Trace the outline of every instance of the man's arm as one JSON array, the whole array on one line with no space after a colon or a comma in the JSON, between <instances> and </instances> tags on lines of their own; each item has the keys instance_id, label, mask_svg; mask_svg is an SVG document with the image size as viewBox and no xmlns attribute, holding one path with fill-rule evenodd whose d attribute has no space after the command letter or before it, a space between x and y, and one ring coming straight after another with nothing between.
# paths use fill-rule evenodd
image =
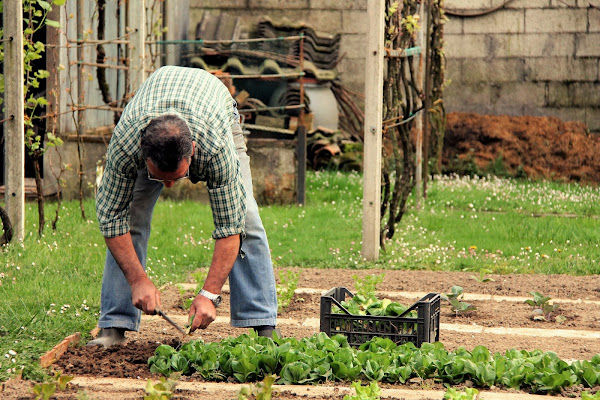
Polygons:
<instances>
[{"instance_id":1,"label":"man's arm","mask_svg":"<svg viewBox=\"0 0 600 400\"><path fill-rule=\"evenodd\" d=\"M209 272L204 284L203 289L214 294L220 294L223 286L228 276L239 253L240 245L240 235L233 235L220 239L216 239L214 252ZM195 315L191 328L191 332L199 328L204 329L210 325L216 318L216 310L211 300L201 295L197 295L193 301L190 310L190 315Z\"/></svg>"},{"instance_id":2,"label":"man's arm","mask_svg":"<svg viewBox=\"0 0 600 400\"><path fill-rule=\"evenodd\" d=\"M129 232L123 235L111 238L104 237L108 248L123 272L131 288L133 305L147 314L155 314L155 310L161 307L160 294L145 272L134 249L130 233Z\"/></svg>"}]
</instances>

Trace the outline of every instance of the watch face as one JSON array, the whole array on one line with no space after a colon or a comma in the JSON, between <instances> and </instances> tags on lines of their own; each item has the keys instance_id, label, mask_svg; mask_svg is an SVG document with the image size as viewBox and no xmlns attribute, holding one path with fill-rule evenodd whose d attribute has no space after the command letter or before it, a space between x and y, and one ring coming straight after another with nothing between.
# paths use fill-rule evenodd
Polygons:
<instances>
[{"instance_id":1,"label":"watch face","mask_svg":"<svg viewBox=\"0 0 600 400\"><path fill-rule=\"evenodd\" d=\"M220 295L216 297L213 301L214 306L217 307L221 304L222 300L221 296Z\"/></svg>"}]
</instances>

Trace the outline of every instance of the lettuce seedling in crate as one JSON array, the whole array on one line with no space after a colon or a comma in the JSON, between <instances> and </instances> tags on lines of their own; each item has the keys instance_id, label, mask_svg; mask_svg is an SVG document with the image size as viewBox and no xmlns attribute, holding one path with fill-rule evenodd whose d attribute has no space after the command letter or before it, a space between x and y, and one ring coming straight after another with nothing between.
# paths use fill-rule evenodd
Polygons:
<instances>
[{"instance_id":1,"label":"lettuce seedling in crate","mask_svg":"<svg viewBox=\"0 0 600 400\"><path fill-rule=\"evenodd\" d=\"M533 309L533 314L532 319L539 321L550 321L554 315L555 311L559 308L559 305L550 303L551 297L545 296L538 292L533 291L528 293L533 296L533 299L529 299L524 301L525 304L530 305ZM555 322L561 323L565 321L567 318L561 315L557 315L553 318L557 321Z\"/></svg>"},{"instance_id":2,"label":"lettuce seedling in crate","mask_svg":"<svg viewBox=\"0 0 600 400\"><path fill-rule=\"evenodd\" d=\"M284 272L279 272L279 279L280 283L276 285L276 289L278 301L278 312L285 311L290 304L294 296L295 291L297 287L299 278L301 273L288 270Z\"/></svg>"},{"instance_id":3,"label":"lettuce seedling in crate","mask_svg":"<svg viewBox=\"0 0 600 400\"><path fill-rule=\"evenodd\" d=\"M463 314L477 309L474 305L462 301L464 295L462 286L455 285L451 287L451 293L441 294L442 299L448 301L453 312L454 310L456 317L459 314Z\"/></svg>"}]
</instances>

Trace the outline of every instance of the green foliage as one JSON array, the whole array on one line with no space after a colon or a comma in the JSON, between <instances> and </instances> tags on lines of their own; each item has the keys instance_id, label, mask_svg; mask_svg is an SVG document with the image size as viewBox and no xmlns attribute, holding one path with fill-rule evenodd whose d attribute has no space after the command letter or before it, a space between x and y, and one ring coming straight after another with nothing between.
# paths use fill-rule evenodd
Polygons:
<instances>
[{"instance_id":1,"label":"green foliage","mask_svg":"<svg viewBox=\"0 0 600 400\"><path fill-rule=\"evenodd\" d=\"M276 377L275 375L268 375L263 379L262 383L258 383L254 385L248 387L246 386L242 388L238 394L238 400L271 400L272 398L273 390L272 385L275 383Z\"/></svg>"},{"instance_id":2,"label":"green foliage","mask_svg":"<svg viewBox=\"0 0 600 400\"><path fill-rule=\"evenodd\" d=\"M457 390L453 388L449 388L444 395L444 400L474 400L479 399L479 390L472 388L464 388L464 390Z\"/></svg>"},{"instance_id":3,"label":"green foliage","mask_svg":"<svg viewBox=\"0 0 600 400\"><path fill-rule=\"evenodd\" d=\"M473 279L480 283L493 282L496 280L492 278L485 275L494 272L490 269L481 269L479 272L479 276L473 275L469 276Z\"/></svg>"},{"instance_id":4,"label":"green foliage","mask_svg":"<svg viewBox=\"0 0 600 400\"><path fill-rule=\"evenodd\" d=\"M180 296L182 306L185 310L189 310L193 301L195 297L195 294L199 292L202 288L205 280L208 274L209 270L208 268L204 268L192 273L192 277L196 283L196 287L194 291L193 290L194 295L190 296L188 294L188 290L180 287L178 289Z\"/></svg>"},{"instance_id":5,"label":"green foliage","mask_svg":"<svg viewBox=\"0 0 600 400\"><path fill-rule=\"evenodd\" d=\"M464 296L463 289L461 286L456 285L451 287L451 293L442 294L441 297L448 302L451 308L455 313L455 315L467 313L473 311L477 309L474 305L462 301Z\"/></svg>"},{"instance_id":6,"label":"green foliage","mask_svg":"<svg viewBox=\"0 0 600 400\"><path fill-rule=\"evenodd\" d=\"M33 97L32 90L40 87L41 82L49 77L50 73L43 69L37 69L34 65L35 61L41 59L45 49L44 43L34 40L34 35L45 26L53 28L60 28L60 22L47 19L48 13L52 11L52 5L61 6L65 4L65 0L55 0L51 2L40 0L24 0L23 4L25 28L23 32L24 59L24 78L25 116L24 120L25 126L25 143L30 154L38 157L44 152L43 143L45 139L34 131L34 121L40 118L36 114L37 109L47 106L48 102L44 96ZM62 144L61 140L53 135L46 137L50 146L58 146ZM0 93L4 93L4 76L1 75ZM3 45L0 45L1 58L3 62Z\"/></svg>"},{"instance_id":7,"label":"green foliage","mask_svg":"<svg viewBox=\"0 0 600 400\"><path fill-rule=\"evenodd\" d=\"M276 289L278 301L278 312L284 312L290 304L294 296L294 293L297 287L298 281L300 276L300 272L296 272L289 270L279 273L279 284L276 285Z\"/></svg>"},{"instance_id":8,"label":"green foliage","mask_svg":"<svg viewBox=\"0 0 600 400\"><path fill-rule=\"evenodd\" d=\"M159 382L155 382L150 379L147 382L145 389L146 395L144 396L144 400L167 400L172 398L177 382L179 375L174 375L175 379L167 378L160 378Z\"/></svg>"},{"instance_id":9,"label":"green foliage","mask_svg":"<svg viewBox=\"0 0 600 400\"><path fill-rule=\"evenodd\" d=\"M366 386L362 386L360 381L355 381L351 385L355 390L356 394L351 396L352 395L345 395L343 400L379 400L381 397L381 390L376 382L372 382Z\"/></svg>"},{"instance_id":10,"label":"green foliage","mask_svg":"<svg viewBox=\"0 0 600 400\"><path fill-rule=\"evenodd\" d=\"M600 400L600 391L597 392L593 394L587 391L583 391L582 394L581 400Z\"/></svg>"},{"instance_id":11,"label":"green foliage","mask_svg":"<svg viewBox=\"0 0 600 400\"><path fill-rule=\"evenodd\" d=\"M559 306L558 304L552 304L550 301L550 297L545 296L538 292L533 291L528 293L533 296L533 299L528 299L523 302L533 308L533 315L531 319L541 321L551 321L553 317L557 322L562 323L566 318L560 315L554 315L557 310L558 310Z\"/></svg>"},{"instance_id":12,"label":"green foliage","mask_svg":"<svg viewBox=\"0 0 600 400\"><path fill-rule=\"evenodd\" d=\"M361 278L357 275L352 276L355 282L355 293L364 297L367 298L375 297L376 293L377 287L380 283L382 283L385 277L385 273L379 275L371 274L367 275L363 278Z\"/></svg>"},{"instance_id":13,"label":"green foliage","mask_svg":"<svg viewBox=\"0 0 600 400\"><path fill-rule=\"evenodd\" d=\"M433 379L445 384L458 385L470 380L477 387L483 388L495 386L539 393L555 393L571 385L596 386L600 374L600 354L589 361L568 363L560 359L554 352L508 350L505 354L492 354L483 346L476 346L471 353L462 347L452 351L446 350L442 343L424 343L419 349L412 343L397 345L389 339L376 337L357 348L349 347L346 336L336 335L330 338L323 332L304 339L258 337L255 332L237 337L229 337L219 342L205 343L200 340L184 343L178 351L167 345L160 346L148 361L152 372L198 374L205 380L222 381L233 379L242 383L261 380L270 375L279 375L278 384L314 384L334 381L345 382L367 382L404 383L412 378ZM180 358L185 358L187 363L181 362ZM453 397L461 399L470 397Z\"/></svg>"},{"instance_id":14,"label":"green foliage","mask_svg":"<svg viewBox=\"0 0 600 400\"><path fill-rule=\"evenodd\" d=\"M73 378L72 376L64 375L60 372L55 372L54 376L50 378L47 382L39 383L34 386L32 390L35 396L35 400L48 400L54 395L57 390L64 391L67 387L69 383Z\"/></svg>"}]
</instances>

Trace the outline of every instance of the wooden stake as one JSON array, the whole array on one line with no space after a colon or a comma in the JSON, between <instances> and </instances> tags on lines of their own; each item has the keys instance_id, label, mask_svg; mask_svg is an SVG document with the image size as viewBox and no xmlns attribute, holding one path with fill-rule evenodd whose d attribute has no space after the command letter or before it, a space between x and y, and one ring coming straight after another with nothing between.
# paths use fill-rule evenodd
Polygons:
<instances>
[{"instance_id":1,"label":"wooden stake","mask_svg":"<svg viewBox=\"0 0 600 400\"><path fill-rule=\"evenodd\" d=\"M146 78L145 63L145 43L146 29L145 30L146 19L145 0L129 0L127 4L127 24L130 31L129 41L130 41L129 49L130 53L130 72L131 92L135 92Z\"/></svg>"},{"instance_id":2,"label":"wooden stake","mask_svg":"<svg viewBox=\"0 0 600 400\"><path fill-rule=\"evenodd\" d=\"M384 18L385 12L385 0L369 0L367 4L367 25L369 29L367 36L367 53L365 83L364 166L363 209L363 235L362 256L369 261L377 260L379 255L380 235L381 173L382 145L383 76L385 24Z\"/></svg>"},{"instance_id":3,"label":"wooden stake","mask_svg":"<svg viewBox=\"0 0 600 400\"><path fill-rule=\"evenodd\" d=\"M5 56L4 62L5 102L5 115L8 119L4 124L5 152L5 179L6 189L5 196L6 210L12 223L14 237L21 242L24 238L25 228L25 195L24 172L25 155L24 106L24 79L23 72L24 68L23 53L23 10L21 1L5 1L3 15L4 39L11 39L6 41L4 46Z\"/></svg>"}]
</instances>

